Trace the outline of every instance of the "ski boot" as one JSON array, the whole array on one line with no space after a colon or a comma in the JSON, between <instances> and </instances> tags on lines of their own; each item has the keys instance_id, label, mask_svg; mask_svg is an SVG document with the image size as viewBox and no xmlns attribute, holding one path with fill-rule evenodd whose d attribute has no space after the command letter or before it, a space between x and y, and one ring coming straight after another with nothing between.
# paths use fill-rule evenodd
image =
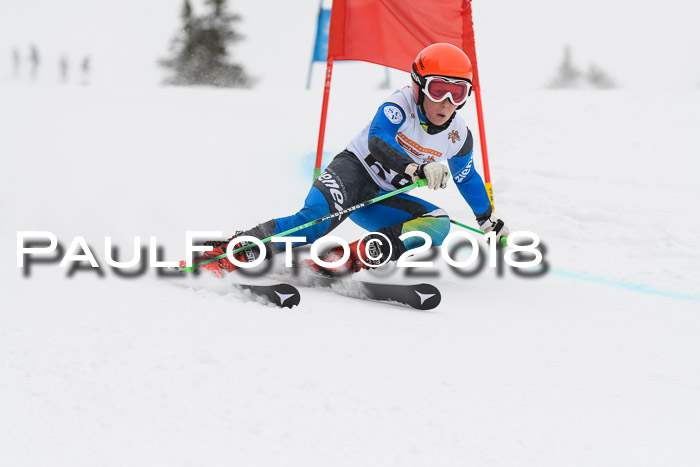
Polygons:
<instances>
[{"instance_id":1,"label":"ski boot","mask_svg":"<svg viewBox=\"0 0 700 467\"><path fill-rule=\"evenodd\" d=\"M302 261L303 265L315 273L323 276L336 277L359 272L364 269L376 268L385 262L385 253L381 247L374 241L370 238L365 237L349 245L350 254L346 262L336 267L330 268L324 267L309 259ZM324 261L329 262L335 262L341 260L343 255L343 248L339 246L332 249L320 258Z\"/></svg>"},{"instance_id":2,"label":"ski boot","mask_svg":"<svg viewBox=\"0 0 700 467\"><path fill-rule=\"evenodd\" d=\"M233 236L226 240L217 240L204 242L204 246L210 246L215 247L210 251L206 252L201 256L193 258L193 268L202 271L206 271L213 272L217 277L221 277L239 268L229 260L227 256L200 266L197 265L212 258L225 254L229 243L243 232L236 232ZM259 255L259 248L256 246L233 254L234 258L241 262L253 262ZM249 245L252 242L238 242L233 248L233 250ZM179 262L181 267L185 268L185 262L184 260Z\"/></svg>"}]
</instances>

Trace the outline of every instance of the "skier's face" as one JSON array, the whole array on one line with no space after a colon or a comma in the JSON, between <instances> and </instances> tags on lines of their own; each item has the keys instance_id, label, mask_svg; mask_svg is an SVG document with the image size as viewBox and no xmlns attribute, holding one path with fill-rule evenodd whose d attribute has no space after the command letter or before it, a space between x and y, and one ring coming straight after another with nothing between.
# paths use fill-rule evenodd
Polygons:
<instances>
[{"instance_id":1,"label":"skier's face","mask_svg":"<svg viewBox=\"0 0 700 467\"><path fill-rule=\"evenodd\" d=\"M457 108L457 106L451 103L449 99L445 99L438 104L427 98L423 100L423 108L425 115L432 124L438 126L442 125L448 121Z\"/></svg>"}]
</instances>

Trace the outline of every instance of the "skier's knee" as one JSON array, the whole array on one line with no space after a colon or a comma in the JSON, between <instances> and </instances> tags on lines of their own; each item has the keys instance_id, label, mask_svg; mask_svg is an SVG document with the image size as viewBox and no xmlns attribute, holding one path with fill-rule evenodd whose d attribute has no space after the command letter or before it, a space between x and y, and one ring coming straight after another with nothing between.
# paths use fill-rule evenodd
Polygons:
<instances>
[{"instance_id":1,"label":"skier's knee","mask_svg":"<svg viewBox=\"0 0 700 467\"><path fill-rule=\"evenodd\" d=\"M450 227L450 221L448 215L444 210L442 209L432 212L430 216L424 216L416 218L403 224L403 233L411 231L421 231L429 235L433 246L437 246L441 245L449 233Z\"/></svg>"},{"instance_id":2,"label":"skier's knee","mask_svg":"<svg viewBox=\"0 0 700 467\"><path fill-rule=\"evenodd\" d=\"M450 220L446 213L444 216L434 218L430 225L431 225L431 231L430 233L434 246L440 246L448 235L450 230Z\"/></svg>"}]
</instances>

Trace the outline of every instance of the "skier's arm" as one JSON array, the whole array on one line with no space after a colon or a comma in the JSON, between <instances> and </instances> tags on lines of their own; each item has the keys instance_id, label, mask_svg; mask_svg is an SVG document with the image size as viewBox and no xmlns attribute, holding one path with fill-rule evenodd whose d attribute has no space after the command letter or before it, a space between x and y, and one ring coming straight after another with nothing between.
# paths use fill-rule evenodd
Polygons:
<instances>
[{"instance_id":1,"label":"skier's arm","mask_svg":"<svg viewBox=\"0 0 700 467\"><path fill-rule=\"evenodd\" d=\"M482 231L486 234L495 232L498 247L502 246L501 239L507 237L510 233L508 228L503 221L493 214L492 206L482 179L473 166L473 139L470 131L468 131L467 139L458 154L449 159L448 164L453 175L454 180L460 192L470 206Z\"/></svg>"},{"instance_id":2,"label":"skier's arm","mask_svg":"<svg viewBox=\"0 0 700 467\"><path fill-rule=\"evenodd\" d=\"M393 170L401 174L405 172L407 166L413 162L406 152L402 149L396 141L396 136L400 128L405 121L406 117L404 110L396 104L392 103L385 103L378 110L370 125L368 141L369 150L373 157L385 167Z\"/></svg>"},{"instance_id":3,"label":"skier's arm","mask_svg":"<svg viewBox=\"0 0 700 467\"><path fill-rule=\"evenodd\" d=\"M466 141L460 150L456 155L449 159L448 164L453 175L453 179L458 189L471 208L477 220L487 219L491 216L492 208L488 195L482 179L473 166L473 138L470 130L468 130Z\"/></svg>"}]
</instances>

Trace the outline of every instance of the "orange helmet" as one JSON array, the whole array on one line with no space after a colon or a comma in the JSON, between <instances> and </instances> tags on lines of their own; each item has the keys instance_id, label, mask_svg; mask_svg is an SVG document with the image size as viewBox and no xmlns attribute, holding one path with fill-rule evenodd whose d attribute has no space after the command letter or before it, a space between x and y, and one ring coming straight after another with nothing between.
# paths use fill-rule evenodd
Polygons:
<instances>
[{"instance_id":1,"label":"orange helmet","mask_svg":"<svg viewBox=\"0 0 700 467\"><path fill-rule=\"evenodd\" d=\"M435 43L424 48L418 55L414 61L411 69L412 85L415 99L418 105L422 104L425 95L435 102L440 102L448 97L460 109L466 102L467 97L471 94L472 86L472 65L467 55L458 47L448 43Z\"/></svg>"}]
</instances>

